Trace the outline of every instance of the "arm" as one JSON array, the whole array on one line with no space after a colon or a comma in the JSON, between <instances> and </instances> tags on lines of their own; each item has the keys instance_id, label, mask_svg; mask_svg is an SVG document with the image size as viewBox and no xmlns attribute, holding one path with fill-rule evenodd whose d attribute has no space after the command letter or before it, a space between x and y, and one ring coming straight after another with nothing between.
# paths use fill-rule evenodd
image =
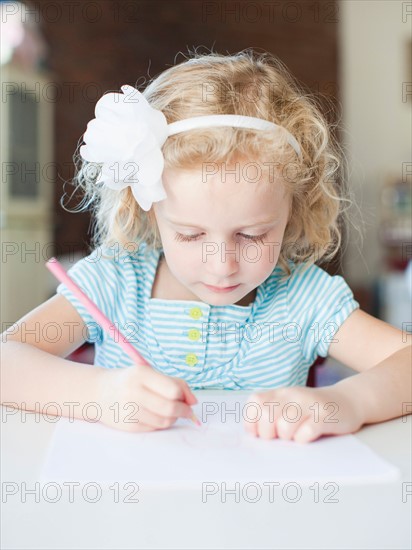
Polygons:
<instances>
[{"instance_id":1,"label":"arm","mask_svg":"<svg viewBox=\"0 0 412 550\"><path fill-rule=\"evenodd\" d=\"M294 440L302 443L312 441L324 434L336 435L356 432L364 424L379 422L398 417L412 412L412 390L411 386L412 356L412 334L408 334L358 309L353 311L340 327L329 347L329 355L342 363L360 372L333 385L315 388L301 387L288 387L252 394L250 401L261 405L262 417L258 422L245 422L245 429L253 435L269 439L275 437ZM297 421L289 420L279 413L287 403L297 404L302 414ZM274 402L278 405L274 418L270 418L266 402Z\"/></svg>"},{"instance_id":2,"label":"arm","mask_svg":"<svg viewBox=\"0 0 412 550\"><path fill-rule=\"evenodd\" d=\"M167 428L179 417L191 418L193 414L191 407L196 401L187 384L181 379L166 376L146 364L123 369L112 369L80 364L62 358L83 344L86 326L78 312L64 296L56 295L24 317L2 335L1 348L1 403L25 410L43 410L46 404L57 403L61 409L51 408L50 414L68 416L88 420L83 414L83 407L90 402L97 403L101 422L114 428L129 431L149 431ZM51 321L62 329L60 338L53 342L43 338L45 326ZM118 403L119 415L113 415L113 403ZM72 332L67 331L67 327L73 328Z\"/></svg>"},{"instance_id":3,"label":"arm","mask_svg":"<svg viewBox=\"0 0 412 550\"><path fill-rule=\"evenodd\" d=\"M88 402L97 402L100 382L104 369L99 367L77 363L63 358L84 343L84 323L76 311L64 297L56 295L24 317L9 329L2 334L1 347L1 384L0 399L2 404L7 404L30 411L43 409L46 404L53 402L58 403L64 416L68 416L70 409L63 403L74 402L80 404L73 407L70 414L77 418L81 418L83 406ZM72 333L62 330L62 337L53 343L41 338L43 331L37 330L52 318L61 327L74 327Z\"/></svg>"},{"instance_id":4,"label":"arm","mask_svg":"<svg viewBox=\"0 0 412 550\"><path fill-rule=\"evenodd\" d=\"M363 403L365 423L375 423L398 417L412 412L412 407L407 405L412 403L412 347L411 343L412 335L402 331L360 310L355 310L340 327L329 349L329 355L360 373L340 381L332 387L337 390L343 391L358 403Z\"/></svg>"},{"instance_id":5,"label":"arm","mask_svg":"<svg viewBox=\"0 0 412 550\"><path fill-rule=\"evenodd\" d=\"M88 403L98 401L98 391L103 369L99 367L73 362L53 355L28 344L15 341L10 341L1 345L1 390L0 395L1 403L21 409L32 411L37 410L42 411L47 403L58 403L63 416L70 416L81 419L83 407ZM50 415L54 409L50 407ZM68 403L72 404L70 409Z\"/></svg>"},{"instance_id":6,"label":"arm","mask_svg":"<svg viewBox=\"0 0 412 550\"><path fill-rule=\"evenodd\" d=\"M363 402L365 424L380 422L401 416L412 412L412 346L408 346L399 350L369 370L342 380L334 385L335 389L344 391L358 402Z\"/></svg>"}]
</instances>

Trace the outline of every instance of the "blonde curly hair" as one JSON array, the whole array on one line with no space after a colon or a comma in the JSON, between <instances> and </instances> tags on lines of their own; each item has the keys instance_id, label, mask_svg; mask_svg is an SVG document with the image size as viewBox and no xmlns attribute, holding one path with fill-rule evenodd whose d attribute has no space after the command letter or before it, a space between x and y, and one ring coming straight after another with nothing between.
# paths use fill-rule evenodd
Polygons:
<instances>
[{"instance_id":1,"label":"blonde curly hair","mask_svg":"<svg viewBox=\"0 0 412 550\"><path fill-rule=\"evenodd\" d=\"M279 59L267 52L258 54L250 48L232 55L224 55L214 52L203 54L193 51L185 61L169 68L150 81L146 88L135 86L153 107L162 111L168 123L191 117L213 114L236 114L261 118L276 123L290 132L300 144L302 155L299 159L282 131L274 137L270 132L226 127L194 129L169 137L162 147L166 168L189 169L201 166L204 162L220 164L233 162L236 158L256 159L268 163L281 163L284 183L292 198L290 216L285 231L278 262L287 277L291 273L290 264L305 263L309 266L317 261L328 262L337 254L342 242L342 230L346 227L347 207L352 204L346 185L345 158L337 141L331 133L331 126L321 112L317 97L307 91L298 83ZM74 159L77 171L73 183L85 193L80 208L73 211L81 211L91 208L94 218L92 247L112 247L117 244L127 251L130 246L146 242L148 250L162 247L153 210L146 212L139 207L129 187L119 192L96 184L101 166L83 161L77 150ZM286 167L292 167L293 177L287 176Z\"/></svg>"}]
</instances>

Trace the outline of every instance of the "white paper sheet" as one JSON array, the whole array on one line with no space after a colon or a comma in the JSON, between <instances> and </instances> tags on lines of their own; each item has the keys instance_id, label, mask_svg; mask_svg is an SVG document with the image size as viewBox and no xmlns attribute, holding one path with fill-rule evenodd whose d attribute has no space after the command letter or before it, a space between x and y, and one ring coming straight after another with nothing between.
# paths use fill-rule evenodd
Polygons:
<instances>
[{"instance_id":1,"label":"white paper sheet","mask_svg":"<svg viewBox=\"0 0 412 550\"><path fill-rule=\"evenodd\" d=\"M192 408L203 423L199 428L186 419L179 419L170 429L144 433L128 433L96 423L62 417L57 422L41 476L41 482L60 481L98 482L132 481L149 486L197 486L203 482L237 481L242 482L288 482L293 481L309 485L315 482L358 483L373 483L393 481L401 476L398 469L381 458L352 435L325 436L307 445L279 439L265 440L251 436L244 430L243 417L253 413L243 407L247 396L238 396L234 391L224 395L213 395L212 390L207 397L199 398L199 403Z\"/></svg>"}]
</instances>

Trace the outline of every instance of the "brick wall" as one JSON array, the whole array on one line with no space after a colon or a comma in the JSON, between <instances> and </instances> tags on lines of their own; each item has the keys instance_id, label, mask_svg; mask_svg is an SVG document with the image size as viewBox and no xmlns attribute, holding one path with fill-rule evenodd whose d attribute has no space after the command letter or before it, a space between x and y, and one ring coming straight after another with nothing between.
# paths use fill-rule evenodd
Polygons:
<instances>
[{"instance_id":1,"label":"brick wall","mask_svg":"<svg viewBox=\"0 0 412 550\"><path fill-rule=\"evenodd\" d=\"M338 49L339 3L329 1L299 2L269 1L205 2L193 0L162 0L78 2L54 0L32 2L39 10L43 32L50 49L48 68L53 73L59 98L56 102L55 133L55 160L58 171L55 184L55 241L59 251L65 251L68 242L76 250L87 250L90 220L88 214L71 214L64 211L59 203L62 193L62 180L70 180L74 171L72 158L79 139L85 130L87 122L94 116L94 107L98 98L107 90L119 91L121 84L135 84L148 74L151 78L184 57L177 52L187 53L187 47L203 46L222 53L233 53L247 47L266 50L279 56L297 78L311 89L319 91L327 97L334 96L340 101L336 82L339 68ZM329 267L331 272L338 272L337 261ZM77 204L77 200L67 203L72 208ZM328 118L333 121L335 114L329 113Z\"/></svg>"}]
</instances>

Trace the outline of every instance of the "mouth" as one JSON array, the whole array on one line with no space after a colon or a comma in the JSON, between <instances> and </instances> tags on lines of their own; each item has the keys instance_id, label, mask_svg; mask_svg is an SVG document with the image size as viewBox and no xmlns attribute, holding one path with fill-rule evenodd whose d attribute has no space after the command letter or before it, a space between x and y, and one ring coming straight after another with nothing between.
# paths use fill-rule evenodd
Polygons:
<instances>
[{"instance_id":1,"label":"mouth","mask_svg":"<svg viewBox=\"0 0 412 550\"><path fill-rule=\"evenodd\" d=\"M217 287L205 284L206 287L210 290L217 293L223 293L230 292L236 289L240 286L239 284L234 286L226 287Z\"/></svg>"}]
</instances>

